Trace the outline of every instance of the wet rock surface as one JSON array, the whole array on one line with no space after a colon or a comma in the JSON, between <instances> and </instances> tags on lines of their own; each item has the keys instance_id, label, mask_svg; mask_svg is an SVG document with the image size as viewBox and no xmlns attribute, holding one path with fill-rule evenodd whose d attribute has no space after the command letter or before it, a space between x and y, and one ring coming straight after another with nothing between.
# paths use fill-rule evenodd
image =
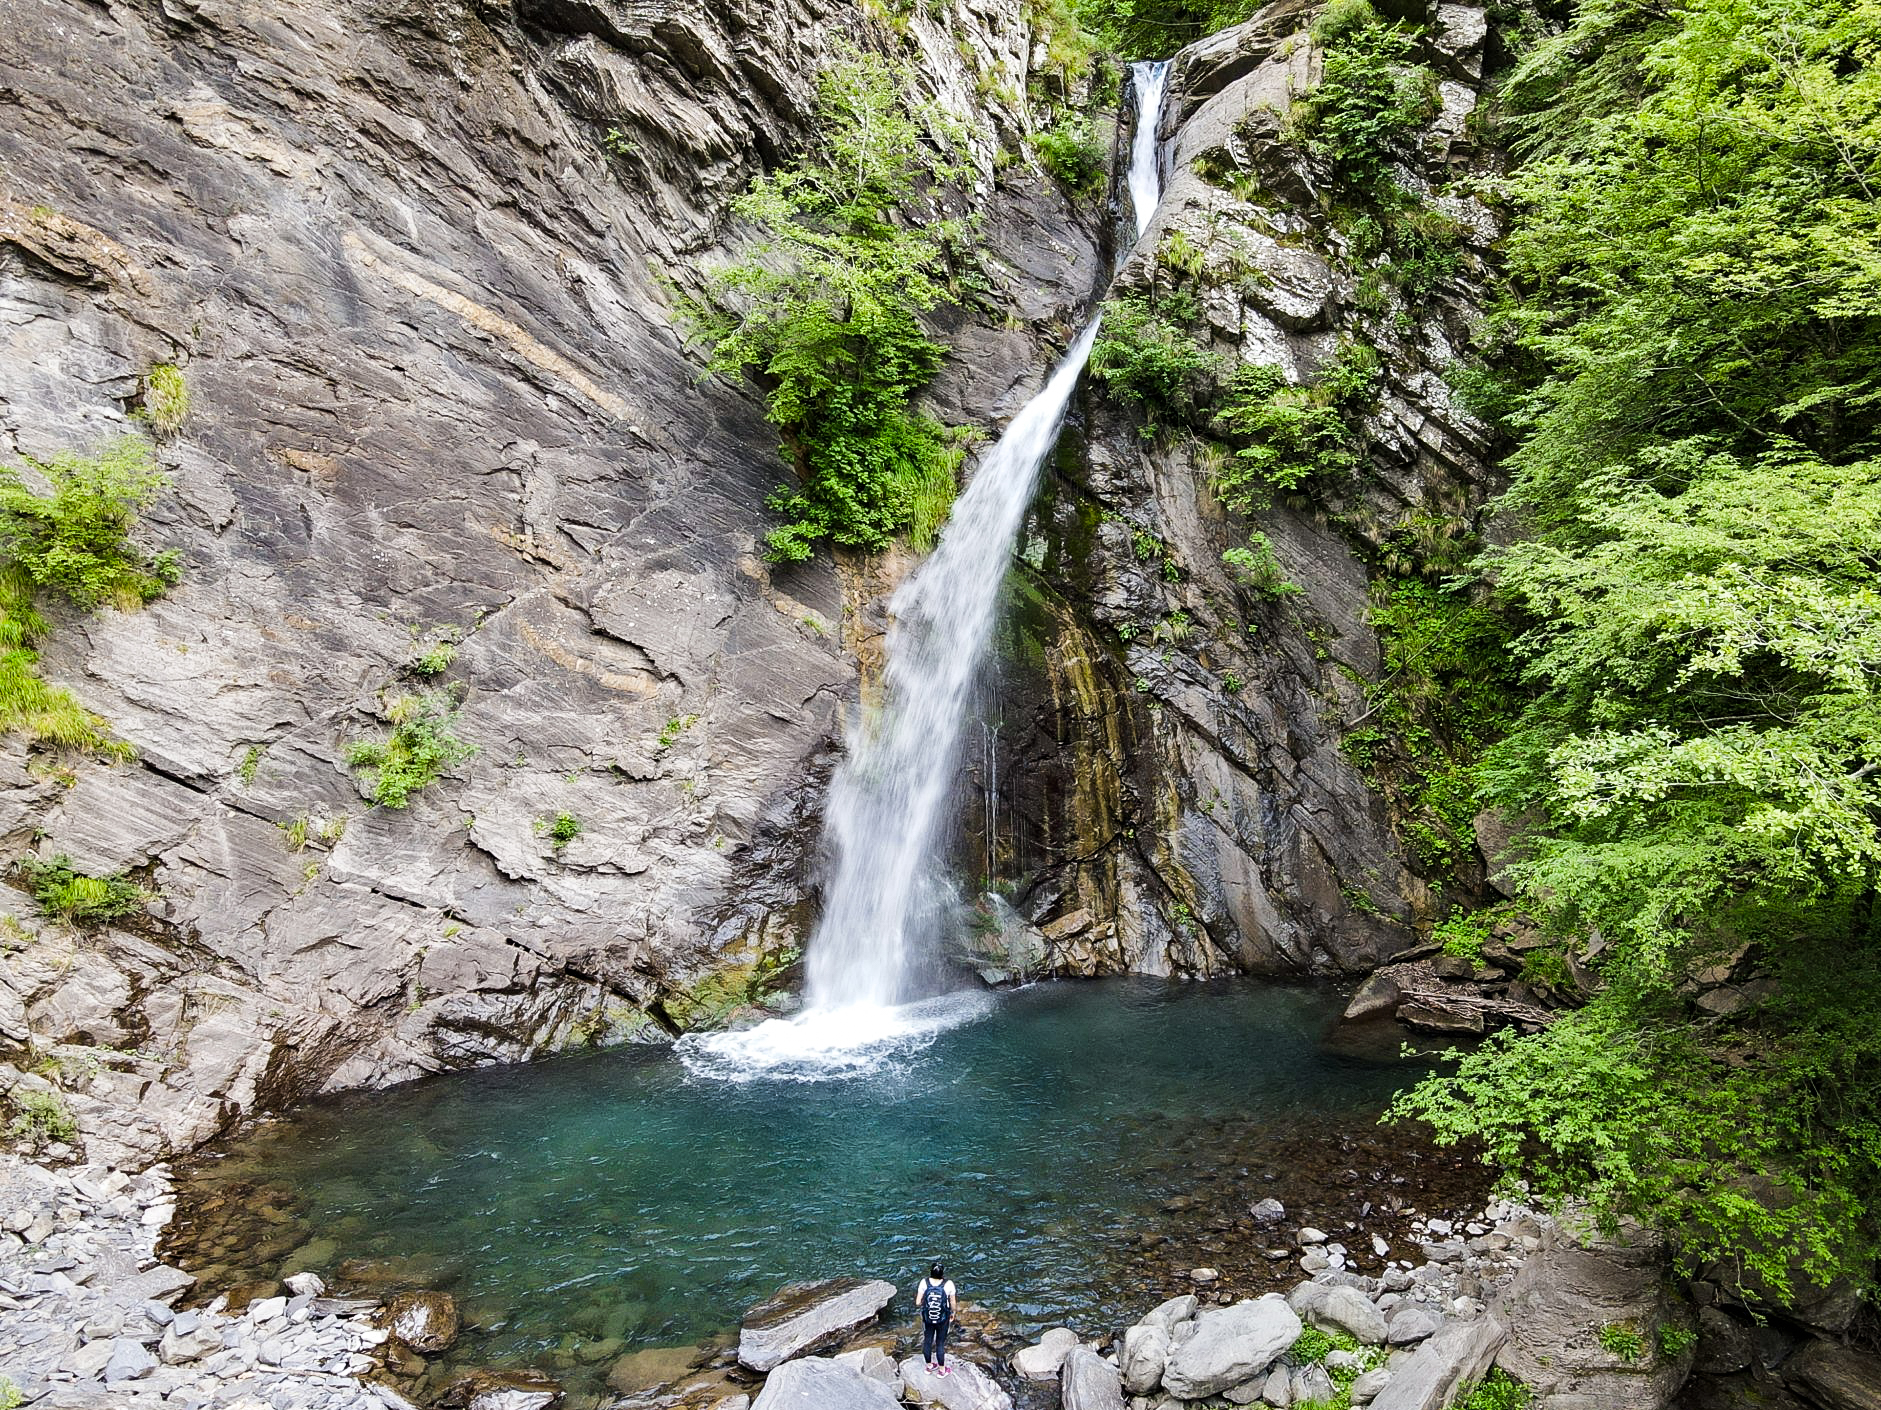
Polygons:
<instances>
[{"instance_id":1,"label":"wet rock surface","mask_svg":"<svg viewBox=\"0 0 1881 1410\"><path fill-rule=\"evenodd\" d=\"M747 1369L765 1373L788 1359L847 1340L858 1329L876 1322L897 1291L891 1282L850 1278L792 1285L747 1312L740 1326L737 1359Z\"/></svg>"}]
</instances>

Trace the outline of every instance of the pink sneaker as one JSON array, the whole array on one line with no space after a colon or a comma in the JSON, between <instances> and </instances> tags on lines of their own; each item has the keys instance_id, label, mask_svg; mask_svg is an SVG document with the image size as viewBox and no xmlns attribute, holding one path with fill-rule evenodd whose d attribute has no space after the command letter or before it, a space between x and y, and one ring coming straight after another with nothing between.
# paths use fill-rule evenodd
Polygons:
<instances>
[{"instance_id":1,"label":"pink sneaker","mask_svg":"<svg viewBox=\"0 0 1881 1410\"><path fill-rule=\"evenodd\" d=\"M951 1375L950 1369L944 1365L943 1365L938 1368L936 1374L943 1376Z\"/></svg>"}]
</instances>

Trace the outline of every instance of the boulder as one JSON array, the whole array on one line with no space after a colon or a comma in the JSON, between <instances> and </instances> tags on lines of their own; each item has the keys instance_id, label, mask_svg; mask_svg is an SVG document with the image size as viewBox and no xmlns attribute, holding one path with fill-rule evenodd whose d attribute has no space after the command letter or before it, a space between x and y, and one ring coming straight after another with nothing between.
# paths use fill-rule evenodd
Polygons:
<instances>
[{"instance_id":1,"label":"boulder","mask_svg":"<svg viewBox=\"0 0 1881 1410\"><path fill-rule=\"evenodd\" d=\"M1323 1365L1314 1364L1295 1369L1291 1376L1290 1392L1293 1403L1303 1405L1315 1405L1330 1402L1336 1395L1337 1389L1328 1371Z\"/></svg>"},{"instance_id":2,"label":"boulder","mask_svg":"<svg viewBox=\"0 0 1881 1410\"><path fill-rule=\"evenodd\" d=\"M1370 1018L1388 1016L1395 1012L1402 998L1402 992L1396 980L1384 973L1374 973L1363 982L1353 996L1342 1015L1345 1020L1358 1021Z\"/></svg>"},{"instance_id":3,"label":"boulder","mask_svg":"<svg viewBox=\"0 0 1881 1410\"><path fill-rule=\"evenodd\" d=\"M1286 1410L1292 1403L1290 1370L1284 1365L1278 1365L1269 1372L1262 1389L1261 1399L1278 1410Z\"/></svg>"},{"instance_id":4,"label":"boulder","mask_svg":"<svg viewBox=\"0 0 1881 1410\"><path fill-rule=\"evenodd\" d=\"M1398 1305L1389 1316L1386 1340L1391 1346L1409 1346L1423 1341L1436 1333L1443 1326L1443 1318L1427 1307L1416 1303L1406 1302Z\"/></svg>"},{"instance_id":5,"label":"boulder","mask_svg":"<svg viewBox=\"0 0 1881 1410\"><path fill-rule=\"evenodd\" d=\"M741 1324L737 1360L751 1371L768 1372L791 1358L837 1344L862 1327L876 1321L895 1293L894 1285L885 1281L845 1278L789 1285L747 1312Z\"/></svg>"},{"instance_id":6,"label":"boulder","mask_svg":"<svg viewBox=\"0 0 1881 1410\"><path fill-rule=\"evenodd\" d=\"M1363 1293L1352 1287L1309 1282L1299 1285L1287 1296L1288 1305L1305 1321L1319 1327L1331 1327L1344 1331L1363 1344L1376 1345L1386 1341L1388 1330L1385 1317Z\"/></svg>"},{"instance_id":7,"label":"boulder","mask_svg":"<svg viewBox=\"0 0 1881 1410\"><path fill-rule=\"evenodd\" d=\"M881 1380L865 1375L851 1365L820 1357L803 1357L785 1362L769 1375L751 1410L900 1410L901 1403L893 1389Z\"/></svg>"},{"instance_id":8,"label":"boulder","mask_svg":"<svg viewBox=\"0 0 1881 1410\"><path fill-rule=\"evenodd\" d=\"M454 1300L449 1294L435 1291L416 1291L396 1294L385 1307L378 1323L411 1350L429 1355L444 1352L455 1342L460 1328L460 1317ZM251 1313L259 1319L261 1314L256 1311Z\"/></svg>"},{"instance_id":9,"label":"boulder","mask_svg":"<svg viewBox=\"0 0 1881 1410\"><path fill-rule=\"evenodd\" d=\"M931 1372L919 1357L909 1357L901 1363L900 1378L904 1399L913 1403L937 1405L947 1410L1012 1410L1013 1400L982 1368L967 1360L951 1360L946 1363L949 1374L942 1376Z\"/></svg>"},{"instance_id":10,"label":"boulder","mask_svg":"<svg viewBox=\"0 0 1881 1410\"><path fill-rule=\"evenodd\" d=\"M899 1387L899 1368L890 1354L878 1346L871 1346L838 1354L833 1359L839 1363L851 1366L865 1376L893 1387Z\"/></svg>"},{"instance_id":11,"label":"boulder","mask_svg":"<svg viewBox=\"0 0 1881 1410\"><path fill-rule=\"evenodd\" d=\"M1706 1306L1699 1311L1697 1321L1699 1339L1694 1369L1707 1375L1726 1375L1748 1369L1756 1355L1756 1340L1752 1329L1714 1306Z\"/></svg>"},{"instance_id":12,"label":"boulder","mask_svg":"<svg viewBox=\"0 0 1881 1410\"><path fill-rule=\"evenodd\" d=\"M1196 1316L1199 1303L1195 1294L1184 1294L1161 1303L1142 1318L1138 1325L1159 1325L1172 1332L1175 1326Z\"/></svg>"},{"instance_id":13,"label":"boulder","mask_svg":"<svg viewBox=\"0 0 1881 1410\"><path fill-rule=\"evenodd\" d=\"M1119 1369L1123 1388L1136 1396L1150 1395L1161 1383L1170 1348L1170 1333L1162 1324L1146 1322L1126 1329L1119 1355Z\"/></svg>"},{"instance_id":14,"label":"boulder","mask_svg":"<svg viewBox=\"0 0 1881 1410\"><path fill-rule=\"evenodd\" d=\"M1466 1322L1452 1322L1427 1340L1403 1365L1394 1365L1390 1380L1371 1402L1374 1410L1439 1410L1451 1404L1463 1383L1480 1379L1485 1374L1508 1338L1507 1326L1493 1315Z\"/></svg>"},{"instance_id":15,"label":"boulder","mask_svg":"<svg viewBox=\"0 0 1881 1410\"><path fill-rule=\"evenodd\" d=\"M1260 1375L1295 1342L1304 1326L1280 1295L1270 1294L1264 1297L1198 1313L1194 1333L1172 1350L1163 1377L1164 1389L1181 1400L1202 1400Z\"/></svg>"},{"instance_id":16,"label":"boulder","mask_svg":"<svg viewBox=\"0 0 1881 1410\"><path fill-rule=\"evenodd\" d=\"M1353 1380L1350 1387L1350 1400L1355 1405L1367 1404L1374 1400L1390 1382L1393 1373L1387 1368L1382 1367L1362 1373Z\"/></svg>"},{"instance_id":17,"label":"boulder","mask_svg":"<svg viewBox=\"0 0 1881 1410\"><path fill-rule=\"evenodd\" d=\"M1124 1410L1123 1389L1117 1368L1087 1348L1078 1346L1066 1357L1061 1376L1061 1401L1063 1410Z\"/></svg>"},{"instance_id":18,"label":"boulder","mask_svg":"<svg viewBox=\"0 0 1881 1410\"><path fill-rule=\"evenodd\" d=\"M284 1279L284 1284L293 1295L316 1297L322 1295L325 1290L325 1282L316 1273L305 1271L293 1274Z\"/></svg>"},{"instance_id":19,"label":"boulder","mask_svg":"<svg viewBox=\"0 0 1881 1410\"><path fill-rule=\"evenodd\" d=\"M1881 1366L1875 1358L1818 1339L1809 1343L1791 1357L1784 1367L1785 1379L1826 1410L1881 1410Z\"/></svg>"},{"instance_id":20,"label":"boulder","mask_svg":"<svg viewBox=\"0 0 1881 1410\"><path fill-rule=\"evenodd\" d=\"M1577 1239L1564 1228L1530 1258L1503 1293L1498 1313L1509 1325L1509 1341L1497 1360L1510 1375L1535 1389L1538 1404L1569 1410L1653 1410L1668 1403L1686 1379L1693 1357L1689 1352L1675 1359L1660 1354L1661 1328L1688 1325L1691 1309L1668 1298L1663 1241L1636 1226L1626 1225L1611 1236L1590 1232ZM1625 1325L1638 1335L1642 1351L1629 1360L1600 1345L1600 1330L1611 1325Z\"/></svg>"},{"instance_id":21,"label":"boulder","mask_svg":"<svg viewBox=\"0 0 1881 1410\"><path fill-rule=\"evenodd\" d=\"M113 1385L124 1381L137 1380L150 1375L159 1365L158 1359L142 1343L127 1337L121 1337L110 1341L110 1354L102 1369L102 1378L107 1385Z\"/></svg>"},{"instance_id":22,"label":"boulder","mask_svg":"<svg viewBox=\"0 0 1881 1410\"><path fill-rule=\"evenodd\" d=\"M1020 1350L1012 1357L1012 1365L1016 1373L1029 1380L1049 1380L1057 1378L1067 1355L1079 1343L1076 1333L1067 1328L1055 1328L1045 1332L1038 1343Z\"/></svg>"},{"instance_id":23,"label":"boulder","mask_svg":"<svg viewBox=\"0 0 1881 1410\"><path fill-rule=\"evenodd\" d=\"M439 1398L438 1404L448 1410L548 1410L562 1398L561 1386L548 1376L529 1370L503 1371L478 1370L460 1377L449 1385Z\"/></svg>"},{"instance_id":24,"label":"boulder","mask_svg":"<svg viewBox=\"0 0 1881 1410\"><path fill-rule=\"evenodd\" d=\"M196 1313L184 1313L165 1328L158 1346L158 1355L164 1364L174 1365L195 1361L222 1347L221 1333L207 1326Z\"/></svg>"}]
</instances>

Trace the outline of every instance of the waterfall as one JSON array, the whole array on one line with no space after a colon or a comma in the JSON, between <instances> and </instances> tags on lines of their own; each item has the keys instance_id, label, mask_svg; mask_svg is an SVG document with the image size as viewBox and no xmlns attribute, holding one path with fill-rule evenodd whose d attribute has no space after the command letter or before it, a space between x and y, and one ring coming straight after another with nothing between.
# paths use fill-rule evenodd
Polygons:
<instances>
[{"instance_id":1,"label":"waterfall","mask_svg":"<svg viewBox=\"0 0 1881 1410\"><path fill-rule=\"evenodd\" d=\"M868 1070L885 1049L906 1046L986 1010L983 995L916 1000L917 970L941 924L948 888L943 870L961 741L974 681L987 654L998 600L1016 537L1099 329L1094 318L1059 362L1042 390L1020 410L957 500L934 553L891 597L885 673L875 700L864 708L829 791L824 833L831 863L823 913L808 946L807 1004L801 1015L739 1032L690 1036L680 1045L689 1067L723 1077L783 1076L806 1080ZM1157 128L1168 64L1132 64L1138 99L1128 178L1139 237L1159 200Z\"/></svg>"},{"instance_id":2,"label":"waterfall","mask_svg":"<svg viewBox=\"0 0 1881 1410\"><path fill-rule=\"evenodd\" d=\"M1137 238L1145 233L1160 199L1160 154L1158 132L1170 60L1133 62L1130 66L1137 103L1137 119L1133 136L1127 186L1131 195Z\"/></svg>"}]
</instances>

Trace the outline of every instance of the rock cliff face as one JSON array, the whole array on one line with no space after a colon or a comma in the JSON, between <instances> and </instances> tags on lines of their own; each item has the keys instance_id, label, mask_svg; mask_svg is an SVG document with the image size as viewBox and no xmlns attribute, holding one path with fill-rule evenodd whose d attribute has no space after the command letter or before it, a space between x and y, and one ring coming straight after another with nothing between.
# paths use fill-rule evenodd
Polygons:
<instances>
[{"instance_id":1,"label":"rock cliff face","mask_svg":"<svg viewBox=\"0 0 1881 1410\"><path fill-rule=\"evenodd\" d=\"M1121 291L1182 283L1197 294L1217 353L1233 361L1278 366L1293 383L1311 379L1349 338L1376 348L1383 379L1363 425L1368 465L1355 481L1250 520L1224 509L1211 488L1216 454L1192 441L1146 444L1119 408L1087 389L1085 438L1067 445L1028 529L1015 627L994 714L1007 723L985 781L996 804L982 809L974 846L1027 882L1019 906L1043 927L1051 969L1075 973L1364 972L1408 945L1437 898L1405 859L1400 822L1338 746L1367 708L1362 686L1380 674L1379 642L1366 616L1380 560L1422 523L1466 521L1490 488L1486 431L1455 405L1441 374L1467 343L1496 219L1477 199L1433 191L1493 160L1472 147L1464 128L1482 76L1487 27L1482 11L1450 3L1434 9L1422 58L1438 73L1440 108L1398 180L1448 219L1462 239L1454 273L1421 298L1364 284L1371 265L1330 209L1330 173L1285 136L1293 102L1317 82L1318 52L1307 29L1318 8L1280 3L1177 56L1164 115L1166 181L1159 215L1118 276ZM1260 530L1296 593L1273 598L1236 581L1220 555ZM1464 886L1480 881L1480 858L1459 869Z\"/></svg>"},{"instance_id":2,"label":"rock cliff face","mask_svg":"<svg viewBox=\"0 0 1881 1410\"><path fill-rule=\"evenodd\" d=\"M47 759L0 739L0 843L100 874L130 872L161 898L132 926L73 934L38 919L24 892L1 888L0 1058L54 1058L94 1158L135 1161L198 1142L247 1110L601 1037L655 1036L706 1012L698 981L801 944L815 901L814 827L845 704L879 659L884 597L907 558L771 569L757 551L781 463L753 396L700 375L675 313L700 259L730 243L729 199L803 136L819 66L865 26L822 0L686 7L607 0L482 0L478 3L0 0L0 457L44 457L136 428L155 367L181 367L191 412L159 450L175 487L154 507L146 537L183 553L182 586L142 612L56 619L42 663L138 751L132 764ZM1383 354L1388 383L1367 424L1374 472L1340 506L1273 510L1260 524L1299 595L1270 602L1235 582L1219 556L1248 532L1212 498L1208 464L1181 444L1147 446L1115 406L1088 392L1027 530L965 831L968 870L1018 882L1021 916L1003 913L1056 973L1353 972L1399 949L1431 905L1380 801L1337 748L1377 662L1364 557L1418 513L1479 497L1485 444L1436 375L1462 340L1489 215L1446 196L1470 236L1461 276L1424 304L1361 305L1355 262L1317 200L1325 175L1280 136L1289 102L1315 79L1306 8L1286 3L1179 56L1163 121L1167 199L1120 281L1148 287L1172 235L1188 242L1218 350L1308 376L1360 327ZM1050 58L1024 0L962 1L865 21L874 42L899 45L966 129L976 175L952 198L982 222L986 292L945 330L957 354L929 397L945 421L995 428L1024 404L1106 277L1116 211L1075 210L1026 154L1027 92ZM448 638L471 759L400 812L369 806L345 760L348 743L377 734L419 651ZM1462 129L1481 70L1482 12L1445 4L1433 16L1443 101L1412 183L1475 160ZM582 825L564 844L546 830L563 813ZM46 1081L0 1065L0 1084Z\"/></svg>"},{"instance_id":3,"label":"rock cliff face","mask_svg":"<svg viewBox=\"0 0 1881 1410\"><path fill-rule=\"evenodd\" d=\"M457 3L3 0L0 35L0 458L43 457L129 431L152 367L181 366L192 409L159 453L175 487L154 507L145 538L183 551L182 586L144 611L58 619L43 651L45 675L72 688L138 751L132 765L47 760L0 740L0 811L6 856L64 854L89 874L131 871L163 898L133 927L74 936L37 919L23 893L0 893L32 938L0 947L0 1057L64 1052L70 1098L97 1158L144 1158L197 1140L254 1106L473 1062L521 1058L587 1033L654 1028L699 973L753 958L739 903L787 917L800 898L798 834L854 673L868 578L827 564L774 573L755 551L781 465L754 397L700 375L676 328L673 286L724 238L729 197L801 138L824 57L862 32L856 12L821 4L677 6L574 0ZM968 124L992 290L959 337L973 355L936 391L951 418L985 424L1009 414L1050 362L1049 338L1090 294L1091 243L1050 181L1022 161L993 183L1023 127L1034 30L1018 3L938 7L902 28L936 94ZM402 812L368 807L344 761L348 742L377 734L387 698L415 687L405 663L442 634L462 637L445 680L464 692L460 732L480 752ZM563 848L542 830L562 812L583 826Z\"/></svg>"}]
</instances>

